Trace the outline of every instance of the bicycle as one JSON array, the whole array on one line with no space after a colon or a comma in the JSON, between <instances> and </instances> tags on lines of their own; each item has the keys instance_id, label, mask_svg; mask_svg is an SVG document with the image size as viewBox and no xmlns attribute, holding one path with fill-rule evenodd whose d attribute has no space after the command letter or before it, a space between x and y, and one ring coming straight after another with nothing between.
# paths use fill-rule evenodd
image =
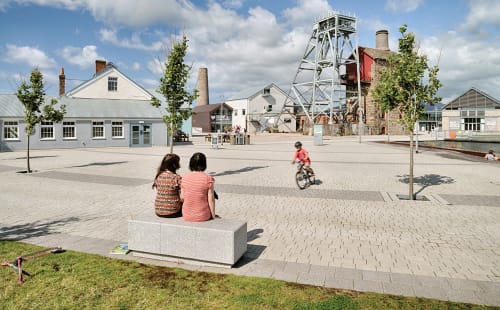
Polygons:
<instances>
[{"instance_id":1,"label":"bicycle","mask_svg":"<svg viewBox=\"0 0 500 310\"><path fill-rule=\"evenodd\" d=\"M314 174L310 174L304 167L304 163L300 162L298 164L298 170L295 175L296 184L301 190L304 189L310 185L316 184L315 183L315 178Z\"/></svg>"}]
</instances>

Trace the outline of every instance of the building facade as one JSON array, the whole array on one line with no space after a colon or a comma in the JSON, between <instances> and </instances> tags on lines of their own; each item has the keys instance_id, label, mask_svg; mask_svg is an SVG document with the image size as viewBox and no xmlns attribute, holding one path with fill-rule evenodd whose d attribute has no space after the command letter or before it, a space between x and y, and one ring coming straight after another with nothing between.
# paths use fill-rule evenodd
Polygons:
<instances>
[{"instance_id":1,"label":"building facade","mask_svg":"<svg viewBox=\"0 0 500 310\"><path fill-rule=\"evenodd\" d=\"M96 60L96 71L93 77L65 94L65 77L63 68L60 75L60 97L56 98L59 106L65 104L66 110L63 121L58 123L50 122L42 122L36 126L34 135L30 139L30 149L68 148L85 147L146 147L156 145L168 145L168 140L166 127L162 119L163 112L151 105L152 93L146 90L123 74L112 63ZM24 113L24 107L15 95L0 95L0 127L2 134L0 142L0 151L8 151L23 150L27 148L27 138L25 134L26 124L23 119ZM190 120L185 124L190 127ZM48 101L53 98L46 98Z\"/></svg>"},{"instance_id":2,"label":"building facade","mask_svg":"<svg viewBox=\"0 0 500 310\"><path fill-rule=\"evenodd\" d=\"M493 97L478 89L473 87L460 96L450 102L443 107L442 114L442 126L446 138L455 138L477 136L496 136L500 135L500 101Z\"/></svg>"},{"instance_id":3,"label":"building facade","mask_svg":"<svg viewBox=\"0 0 500 310\"><path fill-rule=\"evenodd\" d=\"M230 106L233 110L232 121L233 128L238 127L242 130L252 134L265 131L277 130L279 132L295 132L296 128L295 115L293 115L293 108L284 109L285 100L288 96L276 85L272 83L262 87L258 87L246 89L236 94L226 101L226 104Z\"/></svg>"}]
</instances>

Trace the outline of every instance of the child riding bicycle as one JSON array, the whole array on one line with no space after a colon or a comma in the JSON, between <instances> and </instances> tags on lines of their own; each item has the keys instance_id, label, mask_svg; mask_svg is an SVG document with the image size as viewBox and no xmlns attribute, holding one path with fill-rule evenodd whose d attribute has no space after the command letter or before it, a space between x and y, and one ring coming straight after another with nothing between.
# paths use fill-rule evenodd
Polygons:
<instances>
[{"instance_id":1,"label":"child riding bicycle","mask_svg":"<svg viewBox=\"0 0 500 310\"><path fill-rule=\"evenodd\" d=\"M301 162L304 165L304 169L312 176L314 176L314 172L310 166L311 162L308 152L303 148L302 147L302 143L299 141L297 141L294 146L295 146L296 150L294 154L294 156L291 162L293 164L297 161Z\"/></svg>"}]
</instances>

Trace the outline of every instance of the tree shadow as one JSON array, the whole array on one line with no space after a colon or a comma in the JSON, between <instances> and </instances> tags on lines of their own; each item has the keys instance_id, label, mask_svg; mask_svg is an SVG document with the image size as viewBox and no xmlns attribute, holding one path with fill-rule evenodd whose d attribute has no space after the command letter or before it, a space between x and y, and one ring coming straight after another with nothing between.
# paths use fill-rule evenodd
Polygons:
<instances>
[{"instance_id":1,"label":"tree shadow","mask_svg":"<svg viewBox=\"0 0 500 310\"><path fill-rule=\"evenodd\" d=\"M215 176L229 175L243 173L252 171L258 169L267 168L270 166L251 166L249 167L245 167L240 169L234 170L228 170L217 173L209 173L210 175Z\"/></svg>"},{"instance_id":2,"label":"tree shadow","mask_svg":"<svg viewBox=\"0 0 500 310\"><path fill-rule=\"evenodd\" d=\"M422 186L418 191L413 194L415 195L421 193L424 189L430 186L440 185L445 184L451 184L455 182L455 180L451 177L434 174L427 174L425 175L413 178L414 185L415 184ZM409 175L399 175L399 181L406 184L409 184Z\"/></svg>"},{"instance_id":3,"label":"tree shadow","mask_svg":"<svg viewBox=\"0 0 500 310\"><path fill-rule=\"evenodd\" d=\"M87 164L79 165L70 166L73 168L74 167L82 167L99 166L105 166L121 164L129 162L127 161L118 161L116 162L95 162Z\"/></svg>"},{"instance_id":4,"label":"tree shadow","mask_svg":"<svg viewBox=\"0 0 500 310\"><path fill-rule=\"evenodd\" d=\"M68 217L68 218L46 222L39 221L6 227L0 227L0 238L7 240L18 241L34 237L38 237L58 233L58 228L62 227L70 223L77 222L81 220L80 218L76 217Z\"/></svg>"}]
</instances>

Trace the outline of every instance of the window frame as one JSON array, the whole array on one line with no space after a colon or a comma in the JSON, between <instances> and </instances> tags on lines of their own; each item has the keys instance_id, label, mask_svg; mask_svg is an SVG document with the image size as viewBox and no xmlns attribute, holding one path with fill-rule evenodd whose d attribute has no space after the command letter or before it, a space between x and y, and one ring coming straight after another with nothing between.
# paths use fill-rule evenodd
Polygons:
<instances>
[{"instance_id":1,"label":"window frame","mask_svg":"<svg viewBox=\"0 0 500 310\"><path fill-rule=\"evenodd\" d=\"M96 140L102 140L106 139L105 123L104 121L92 121L91 126L92 124L91 131L91 139ZM102 128L102 136L100 136L96 135L96 130L100 128Z\"/></svg>"},{"instance_id":2,"label":"window frame","mask_svg":"<svg viewBox=\"0 0 500 310\"><path fill-rule=\"evenodd\" d=\"M116 77L110 77L112 76L108 77L108 92L117 92L118 90L118 78Z\"/></svg>"},{"instance_id":3,"label":"window frame","mask_svg":"<svg viewBox=\"0 0 500 310\"><path fill-rule=\"evenodd\" d=\"M74 121L63 121L62 124L62 139L65 140L75 140L76 138L76 122ZM72 128L73 135L71 136L65 136L66 132L66 128L67 130L68 128ZM72 124L69 124L70 123Z\"/></svg>"},{"instance_id":4,"label":"window frame","mask_svg":"<svg viewBox=\"0 0 500 310\"><path fill-rule=\"evenodd\" d=\"M111 124L111 135L112 139L122 139L125 137L124 134L124 122L122 121L112 121ZM115 135L115 129L116 129L119 128L121 133L121 135ZM119 126L118 124L119 122Z\"/></svg>"},{"instance_id":5,"label":"window frame","mask_svg":"<svg viewBox=\"0 0 500 310\"><path fill-rule=\"evenodd\" d=\"M2 124L3 130L3 134L2 136L4 141L19 141L19 121L12 121L8 120L10 121L3 121L3 126ZM16 137L7 137L7 134L11 134L14 133ZM13 124L8 124L8 123L12 123ZM16 130L11 130L14 129Z\"/></svg>"},{"instance_id":6,"label":"window frame","mask_svg":"<svg viewBox=\"0 0 500 310\"><path fill-rule=\"evenodd\" d=\"M55 129L54 122L52 121L41 121L40 124L40 140L55 140ZM52 134L50 136L46 135L48 134Z\"/></svg>"}]
</instances>

